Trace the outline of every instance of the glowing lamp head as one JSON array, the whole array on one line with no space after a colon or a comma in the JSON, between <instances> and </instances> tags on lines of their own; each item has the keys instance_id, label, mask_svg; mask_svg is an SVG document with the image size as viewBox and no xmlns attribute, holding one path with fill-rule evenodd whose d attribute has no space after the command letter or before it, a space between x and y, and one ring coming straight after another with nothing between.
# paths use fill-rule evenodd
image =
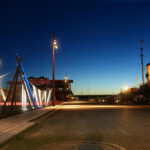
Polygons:
<instances>
[{"instance_id":1,"label":"glowing lamp head","mask_svg":"<svg viewBox=\"0 0 150 150\"><path fill-rule=\"evenodd\" d=\"M57 43L55 39L54 41L54 45L58 44Z\"/></svg>"},{"instance_id":2,"label":"glowing lamp head","mask_svg":"<svg viewBox=\"0 0 150 150\"><path fill-rule=\"evenodd\" d=\"M55 45L55 48L58 49L58 47L59 46Z\"/></svg>"},{"instance_id":3,"label":"glowing lamp head","mask_svg":"<svg viewBox=\"0 0 150 150\"><path fill-rule=\"evenodd\" d=\"M57 43L56 39L54 39L53 44L54 44L54 48L58 49Z\"/></svg>"}]
</instances>

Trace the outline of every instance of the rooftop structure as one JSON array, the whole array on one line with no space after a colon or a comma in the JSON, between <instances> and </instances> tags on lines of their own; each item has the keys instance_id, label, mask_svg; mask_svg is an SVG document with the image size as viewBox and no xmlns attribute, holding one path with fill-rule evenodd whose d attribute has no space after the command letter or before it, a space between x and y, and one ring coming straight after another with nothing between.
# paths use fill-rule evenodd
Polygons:
<instances>
[{"instance_id":1,"label":"rooftop structure","mask_svg":"<svg viewBox=\"0 0 150 150\"><path fill-rule=\"evenodd\" d=\"M66 78L63 80L55 80L55 88L56 96L56 100L69 100L72 94L71 87L71 83L73 83L73 80L69 80ZM50 80L47 78L42 76L40 77L30 77L28 78L29 84L32 84L38 88L42 90L52 89L53 85L53 84L52 80ZM8 87L9 89L9 87L12 83L12 81L8 81L7 83ZM18 81L17 83L19 88L19 83L20 85L22 84L21 81Z\"/></svg>"}]
</instances>

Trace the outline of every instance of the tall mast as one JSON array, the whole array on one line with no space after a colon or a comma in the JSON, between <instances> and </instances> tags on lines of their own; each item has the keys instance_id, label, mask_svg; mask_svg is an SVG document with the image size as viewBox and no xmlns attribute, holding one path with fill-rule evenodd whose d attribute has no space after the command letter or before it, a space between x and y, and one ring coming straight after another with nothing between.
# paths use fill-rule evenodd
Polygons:
<instances>
[{"instance_id":1,"label":"tall mast","mask_svg":"<svg viewBox=\"0 0 150 150\"><path fill-rule=\"evenodd\" d=\"M144 75L143 62L143 44L144 40L141 40L141 49L140 47L141 51L141 56L140 54L141 58L142 70L142 81L144 85Z\"/></svg>"},{"instance_id":2,"label":"tall mast","mask_svg":"<svg viewBox=\"0 0 150 150\"><path fill-rule=\"evenodd\" d=\"M138 87L138 81L139 79L137 75L137 77L137 89Z\"/></svg>"}]
</instances>

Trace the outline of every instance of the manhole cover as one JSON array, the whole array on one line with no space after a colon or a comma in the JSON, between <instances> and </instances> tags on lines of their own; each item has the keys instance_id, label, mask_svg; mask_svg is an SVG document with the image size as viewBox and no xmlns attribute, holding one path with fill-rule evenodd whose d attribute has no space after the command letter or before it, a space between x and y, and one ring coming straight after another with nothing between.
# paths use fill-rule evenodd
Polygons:
<instances>
[{"instance_id":1,"label":"manhole cover","mask_svg":"<svg viewBox=\"0 0 150 150\"><path fill-rule=\"evenodd\" d=\"M67 143L69 142L65 142L63 143L59 143L46 145L44 146L40 149L38 150L125 150L125 149L117 145L113 144L104 143L100 142L71 142Z\"/></svg>"}]
</instances>

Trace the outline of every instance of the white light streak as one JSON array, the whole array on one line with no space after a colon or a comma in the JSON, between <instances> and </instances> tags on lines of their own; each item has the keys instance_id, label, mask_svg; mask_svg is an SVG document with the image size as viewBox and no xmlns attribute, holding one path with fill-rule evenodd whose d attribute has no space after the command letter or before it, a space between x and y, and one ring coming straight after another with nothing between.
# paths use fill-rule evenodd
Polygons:
<instances>
[{"instance_id":1,"label":"white light streak","mask_svg":"<svg viewBox=\"0 0 150 150\"><path fill-rule=\"evenodd\" d=\"M47 100L47 104L48 106L50 99L51 95L51 91L50 89L48 95Z\"/></svg>"},{"instance_id":2,"label":"white light streak","mask_svg":"<svg viewBox=\"0 0 150 150\"><path fill-rule=\"evenodd\" d=\"M51 96L51 90L46 91L48 90L41 90L37 88L36 87L36 86L32 85L34 84L31 84L33 88L33 96L34 96L37 103L38 107L42 107L43 105L47 106L49 103Z\"/></svg>"},{"instance_id":3,"label":"white light streak","mask_svg":"<svg viewBox=\"0 0 150 150\"><path fill-rule=\"evenodd\" d=\"M41 90L39 89L38 88L38 93L40 104L41 107L42 105L41 94Z\"/></svg>"},{"instance_id":4,"label":"white light streak","mask_svg":"<svg viewBox=\"0 0 150 150\"><path fill-rule=\"evenodd\" d=\"M0 76L0 79L8 75L9 73L9 72L5 74Z\"/></svg>"},{"instance_id":5,"label":"white light streak","mask_svg":"<svg viewBox=\"0 0 150 150\"><path fill-rule=\"evenodd\" d=\"M25 81L24 80L24 75L23 78L23 82L25 86L26 91L30 102L32 108L34 109L33 103L32 103L30 95Z\"/></svg>"},{"instance_id":6,"label":"white light streak","mask_svg":"<svg viewBox=\"0 0 150 150\"><path fill-rule=\"evenodd\" d=\"M44 95L45 99L44 97L45 101L45 105L47 105L46 101L47 95L47 91L44 91Z\"/></svg>"},{"instance_id":7,"label":"white light streak","mask_svg":"<svg viewBox=\"0 0 150 150\"><path fill-rule=\"evenodd\" d=\"M32 83L33 89L33 93L35 97L38 107L39 107L39 102L36 90L36 88Z\"/></svg>"},{"instance_id":8,"label":"white light streak","mask_svg":"<svg viewBox=\"0 0 150 150\"><path fill-rule=\"evenodd\" d=\"M46 100L45 93L46 95L46 90L43 90L41 91L42 95L41 93L42 97L42 105L44 105L45 104L46 106ZM44 103L43 104L43 102L44 102Z\"/></svg>"},{"instance_id":9,"label":"white light streak","mask_svg":"<svg viewBox=\"0 0 150 150\"><path fill-rule=\"evenodd\" d=\"M26 94L23 83L22 85L22 110L25 110L23 111L27 110L27 106L26 108L27 105L27 101Z\"/></svg>"}]
</instances>

